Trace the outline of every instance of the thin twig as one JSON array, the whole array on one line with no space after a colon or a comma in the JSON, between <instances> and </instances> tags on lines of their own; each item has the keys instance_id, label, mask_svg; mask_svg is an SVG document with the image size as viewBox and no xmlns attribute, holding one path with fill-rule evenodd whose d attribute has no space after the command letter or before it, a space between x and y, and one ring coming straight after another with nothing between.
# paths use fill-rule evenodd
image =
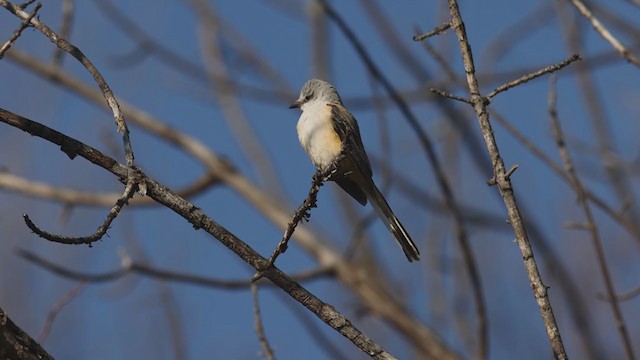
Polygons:
<instances>
[{"instance_id":1,"label":"thin twig","mask_svg":"<svg viewBox=\"0 0 640 360\"><path fill-rule=\"evenodd\" d=\"M318 261L321 265L335 269L336 278L354 293L371 311L404 336L422 353L437 353L440 359L451 359L460 357L435 331L425 326L407 307L403 306L397 294L383 290L378 282L361 276L360 266L346 261L319 236L308 227L298 226L295 237L299 245ZM191 156L209 171L219 174L221 181L241 197L246 200L276 226L284 230L292 215L286 205L272 197L243 175L230 170L221 157L197 138L186 134L165 124L153 116L130 105L125 102L121 102L124 111L130 119L140 130L153 134ZM64 87L95 105L103 106L102 94L59 68L55 68L20 52L12 51L8 55L18 60L22 65L39 74L44 79ZM98 158L87 156L98 165L119 174L120 165L116 163L102 163ZM190 219L194 216L182 208L177 208L177 212L184 218ZM6 115L0 109L0 121L4 118L13 119L14 115ZM324 315L312 310L313 314L323 319L327 319ZM244 256L251 255L242 253L241 249L236 249ZM482 163L484 158L474 158ZM288 294L298 300L298 295ZM475 138L470 137L469 141L473 143ZM229 243L228 238L222 243ZM15 124L11 119L10 124Z\"/></svg>"},{"instance_id":2,"label":"thin twig","mask_svg":"<svg viewBox=\"0 0 640 360\"><path fill-rule=\"evenodd\" d=\"M556 253L555 247L551 245L552 241L548 239L535 222L525 220L525 225L529 234L535 241L544 262L546 273L550 274L560 290L579 337L589 350L592 359L600 359L604 357L604 351L600 350L595 341L598 337L593 334L592 320L585 299L580 293L579 287L571 277L567 265L561 260L561 256ZM443 201L428 193L419 186L391 169L396 174L395 178L399 192L405 196L413 200L422 208L430 211L441 216L446 212L446 207ZM504 216L475 207L459 204L464 217L465 222L471 225L490 229L501 232L513 231L504 220ZM389 166L375 157L371 157L373 166ZM444 223L438 220L438 224Z\"/></svg>"},{"instance_id":3,"label":"thin twig","mask_svg":"<svg viewBox=\"0 0 640 360\"><path fill-rule=\"evenodd\" d=\"M91 235L82 237L71 237L53 234L39 229L32 221L27 214L23 214L23 218L27 226L35 233L39 236L49 241L67 244L90 244L101 239L106 233L110 225L120 212L123 207L127 205L128 201L134 194L138 186L137 183L132 176L127 183L124 192L111 209L102 225Z\"/></svg>"},{"instance_id":4,"label":"thin twig","mask_svg":"<svg viewBox=\"0 0 640 360\"><path fill-rule=\"evenodd\" d=\"M145 31L134 18L114 5L112 1L104 0L93 1L107 18L111 22L136 43L134 48L133 55L123 55L116 61L118 65L131 66L137 64L132 58L143 58L147 54L155 57L162 63L199 82L209 85L212 78L217 82L223 80L214 74L210 74L198 63L171 48L161 41L155 39ZM263 102L282 104L283 101L288 101L297 95L285 84L280 75L263 62L257 63L253 60L252 64L259 65L256 69L267 81L271 85L278 85L278 90L258 88L254 86L243 84L232 79L228 79L227 85L241 94ZM234 47L243 45L247 42L240 38L239 33L229 34L234 38L227 44ZM220 19L222 30L230 33L230 26ZM239 54L246 57L250 51L246 47L244 50L238 49ZM252 54L251 58L260 58Z\"/></svg>"},{"instance_id":5,"label":"thin twig","mask_svg":"<svg viewBox=\"0 0 640 360\"><path fill-rule=\"evenodd\" d=\"M433 171L438 185L444 197L446 205L452 216L457 240L461 248L473 291L476 310L478 329L478 357L485 358L488 351L488 322L486 314L486 309L482 292L482 283L481 278L472 249L469 243L466 230L461 213L456 204L450 183L437 155L432 142L423 127L406 102L399 94L392 84L375 64L367 52L363 44L356 36L348 24L333 8L326 0L319 0L328 15L334 22L351 44L371 75L378 81L395 103L407 121L418 138ZM441 348L428 347L426 353L435 358L440 358L445 356Z\"/></svg>"},{"instance_id":6,"label":"thin twig","mask_svg":"<svg viewBox=\"0 0 640 360\"><path fill-rule=\"evenodd\" d=\"M247 244L209 217L200 209L156 181L146 176L143 172L139 171L137 177L139 183L145 183L147 190L147 195L178 214L193 225L194 229L202 229L215 238L256 270L262 271L264 277L270 280L323 321L365 353L375 359L390 359L394 358L378 344L365 335L347 318L330 305L321 300L275 266L269 266L268 261ZM113 159L105 155L98 150L41 124L0 108L0 121L39 137L60 145L62 149L73 149L74 153L107 170L118 177L119 181L126 182L129 176L131 168L119 164ZM447 348L442 350L450 352Z\"/></svg>"},{"instance_id":7,"label":"thin twig","mask_svg":"<svg viewBox=\"0 0 640 360\"><path fill-rule=\"evenodd\" d=\"M454 100L455 100L468 104L472 104L470 100L465 98L460 97L447 92L443 90L434 88L430 88L429 91L434 94L442 97L447 98Z\"/></svg>"},{"instance_id":8,"label":"thin twig","mask_svg":"<svg viewBox=\"0 0 640 360\"><path fill-rule=\"evenodd\" d=\"M134 156L130 140L129 133L125 118L113 93L106 81L99 71L90 60L86 57L82 51L56 33L36 18L32 18L29 23L36 28L58 47L67 52L79 61L85 67L101 90L104 97L113 113L118 131L122 135L128 168L134 166ZM0 0L0 6L5 8L16 16L24 20L28 19L30 14L25 12L19 7L5 0Z\"/></svg>"},{"instance_id":9,"label":"thin twig","mask_svg":"<svg viewBox=\"0 0 640 360\"><path fill-rule=\"evenodd\" d=\"M567 359L561 336L547 292L547 287L543 282L538 269L525 227L524 222L515 197L510 179L506 175L504 162L500 154L492 129L487 110L488 103L481 93L475 73L475 67L472 52L457 1L448 0L452 27L456 34L462 57L468 88L475 111L480 124L480 128L493 166L493 171L497 185L506 207L509 217L509 221L513 228L519 248L523 258L525 268L528 274L533 293L545 324L547 334L555 356L559 359Z\"/></svg>"},{"instance_id":10,"label":"thin twig","mask_svg":"<svg viewBox=\"0 0 640 360\"><path fill-rule=\"evenodd\" d=\"M273 351L271 347L264 331L260 309L258 294L258 288L256 284L252 282L250 287L252 295L253 303L254 325L256 331L258 335L259 341L262 349L262 353L267 360L273 360L275 359Z\"/></svg>"},{"instance_id":11,"label":"thin twig","mask_svg":"<svg viewBox=\"0 0 640 360\"><path fill-rule=\"evenodd\" d=\"M278 256L286 251L288 247L288 243L298 224L303 220L309 221L310 215L310 209L317 207L317 195L320 188L327 179L327 176L319 171L317 171L312 178L312 184L309 190L307 197L294 213L294 215L288 224L283 237L277 245L269 259L270 264L274 264Z\"/></svg>"},{"instance_id":12,"label":"thin twig","mask_svg":"<svg viewBox=\"0 0 640 360\"><path fill-rule=\"evenodd\" d=\"M421 41L426 39L432 36L437 35L451 28L451 24L452 23L448 22L441 25L430 31L423 34L414 36L413 39L415 41Z\"/></svg>"},{"instance_id":13,"label":"thin twig","mask_svg":"<svg viewBox=\"0 0 640 360\"><path fill-rule=\"evenodd\" d=\"M489 99L494 97L498 94L505 91L534 79L543 75L557 71L567 66L573 62L581 59L578 54L575 54L570 57L566 59L559 63L552 65L546 67L533 73L527 74L515 80L504 84L498 87L486 97Z\"/></svg>"},{"instance_id":14,"label":"thin twig","mask_svg":"<svg viewBox=\"0 0 640 360\"><path fill-rule=\"evenodd\" d=\"M19 8L23 10L25 9L34 2L36 1L34 0L28 0L23 3L18 5Z\"/></svg>"},{"instance_id":15,"label":"thin twig","mask_svg":"<svg viewBox=\"0 0 640 360\"><path fill-rule=\"evenodd\" d=\"M631 63L640 67L640 60L635 56L615 37L608 30L593 14L581 0L570 0L570 1L580 14L585 17L604 40L610 43L617 52L624 58Z\"/></svg>"},{"instance_id":16,"label":"thin twig","mask_svg":"<svg viewBox=\"0 0 640 360\"><path fill-rule=\"evenodd\" d=\"M0 188L7 191L12 191L23 195L51 201L55 201L69 205L77 205L97 207L112 207L122 194L114 192L103 192L84 191L68 188L56 187L44 182L30 180L16 175L0 171ZM221 185L221 180L218 174L210 172L204 174L190 184L175 191L183 197L188 198L193 197L202 193L216 185ZM128 206L159 206L156 202L147 197L137 197L129 200ZM228 168L232 169L230 163Z\"/></svg>"},{"instance_id":17,"label":"thin twig","mask_svg":"<svg viewBox=\"0 0 640 360\"><path fill-rule=\"evenodd\" d=\"M617 162L610 161L610 153L617 153L618 142L615 138L613 125L615 122L610 119L598 85L598 79L594 76L593 71L589 71L583 62L578 62L575 67L577 74L577 88L582 95L586 115L591 122L593 134L596 141L603 169L620 203L624 203L631 199L632 201L626 214L618 214L634 227L640 224L640 214L636 205L635 191L627 173ZM584 33L580 28L578 23L579 17L568 7L560 7L566 3L559 0L555 2L558 6L559 22L563 29L567 44L571 52L578 53L584 52L583 42L586 41ZM635 238L640 241L640 231Z\"/></svg>"},{"instance_id":18,"label":"thin twig","mask_svg":"<svg viewBox=\"0 0 640 360\"><path fill-rule=\"evenodd\" d=\"M237 93L231 83L233 77L228 68L227 59L223 54L221 21L212 4L204 0L191 0L190 2L196 15L199 28L198 37L201 55L205 64L207 77L217 105L222 110L223 118L244 155L249 161L257 173L264 187L275 196L283 197L279 176L271 159L267 154L262 140L257 135L240 103Z\"/></svg>"},{"instance_id":19,"label":"thin twig","mask_svg":"<svg viewBox=\"0 0 640 360\"><path fill-rule=\"evenodd\" d=\"M20 26L14 32L8 41L4 43L0 49L0 60L4 57L5 52L9 49L18 38L21 34L23 30L30 26L30 22L36 15L38 11L42 5L41 3L37 3L34 10L25 20L21 22Z\"/></svg>"},{"instance_id":20,"label":"thin twig","mask_svg":"<svg viewBox=\"0 0 640 360\"><path fill-rule=\"evenodd\" d=\"M615 297L615 289L607 262L599 232L592 212L583 189L582 183L578 176L566 146L557 111L557 99L555 83L555 76L552 76L549 94L548 109L552 127L554 138L564 164L565 168L571 179L573 189L576 193L578 198L578 202L582 208L587 222L586 230L590 232L598 263L605 285L608 298L611 299L610 304L625 351L628 359L634 359L633 346L631 342L623 315L618 302Z\"/></svg>"},{"instance_id":21,"label":"thin twig","mask_svg":"<svg viewBox=\"0 0 640 360\"><path fill-rule=\"evenodd\" d=\"M537 158L545 164L565 182L571 186L571 180L567 173L563 171L562 167L548 156L537 146L505 119L504 117L494 110L491 110L490 113L496 121L501 126L527 149ZM590 201L613 220L627 230L633 236L640 239L640 228L621 213L610 207L604 200L587 188L583 187L585 194Z\"/></svg>"},{"instance_id":22,"label":"thin twig","mask_svg":"<svg viewBox=\"0 0 640 360\"><path fill-rule=\"evenodd\" d=\"M125 254L122 259L120 268L115 270L107 271L99 273L90 273L73 270L55 263L27 250L21 249L17 249L17 255L61 277L77 281L92 283L98 283L114 281L124 277L130 274L134 274L160 280L186 284L208 288L216 289L235 290L245 290L249 288L253 282L261 286L275 286L275 284L265 279L264 281L254 282L249 279L231 280L219 279L174 271L160 269L134 260ZM299 282L311 281L322 278L333 276L335 273L333 269L323 268L318 268L291 275L291 278Z\"/></svg>"}]
</instances>

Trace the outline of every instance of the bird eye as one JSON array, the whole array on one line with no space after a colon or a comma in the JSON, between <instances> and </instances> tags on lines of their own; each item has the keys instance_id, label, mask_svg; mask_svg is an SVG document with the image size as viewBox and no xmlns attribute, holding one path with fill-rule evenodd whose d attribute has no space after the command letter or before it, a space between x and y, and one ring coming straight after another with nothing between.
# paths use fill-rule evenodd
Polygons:
<instances>
[{"instance_id":1,"label":"bird eye","mask_svg":"<svg viewBox=\"0 0 640 360\"><path fill-rule=\"evenodd\" d=\"M305 97L305 101L306 101L310 100L311 96L311 94L307 94Z\"/></svg>"}]
</instances>

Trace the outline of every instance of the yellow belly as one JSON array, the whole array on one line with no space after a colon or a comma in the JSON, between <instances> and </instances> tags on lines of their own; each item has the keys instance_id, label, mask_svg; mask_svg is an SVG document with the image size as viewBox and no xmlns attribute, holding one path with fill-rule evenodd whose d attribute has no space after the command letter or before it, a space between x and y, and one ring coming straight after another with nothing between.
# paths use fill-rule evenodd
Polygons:
<instances>
[{"instance_id":1,"label":"yellow belly","mask_svg":"<svg viewBox=\"0 0 640 360\"><path fill-rule=\"evenodd\" d=\"M325 169L330 166L339 154L342 148L342 142L334 130L331 118L331 112L329 107L325 104L320 104L305 109L300 118L297 125L297 130L299 139L302 146L315 166L321 169Z\"/></svg>"}]
</instances>

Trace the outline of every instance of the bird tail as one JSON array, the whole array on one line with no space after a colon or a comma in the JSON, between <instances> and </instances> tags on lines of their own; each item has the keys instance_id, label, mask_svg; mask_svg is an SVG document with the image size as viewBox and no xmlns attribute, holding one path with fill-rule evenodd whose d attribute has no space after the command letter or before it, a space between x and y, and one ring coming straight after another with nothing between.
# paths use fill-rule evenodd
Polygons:
<instances>
[{"instance_id":1,"label":"bird tail","mask_svg":"<svg viewBox=\"0 0 640 360\"><path fill-rule=\"evenodd\" d=\"M415 260L419 260L420 253L417 247L409 235L393 212L385 199L371 179L370 186L365 187L368 196L372 206L380 219L381 219L387 228L393 235L405 254L410 263Z\"/></svg>"}]
</instances>

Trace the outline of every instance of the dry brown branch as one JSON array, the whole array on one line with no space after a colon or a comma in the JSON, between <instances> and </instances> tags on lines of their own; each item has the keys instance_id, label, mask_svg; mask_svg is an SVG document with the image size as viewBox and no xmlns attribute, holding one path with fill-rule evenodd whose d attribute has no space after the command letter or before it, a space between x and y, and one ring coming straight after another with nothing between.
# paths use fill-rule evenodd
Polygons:
<instances>
[{"instance_id":1,"label":"dry brown branch","mask_svg":"<svg viewBox=\"0 0 640 360\"><path fill-rule=\"evenodd\" d=\"M234 280L227 280L201 276L169 270L165 270L150 266L145 263L135 261L126 254L122 254L121 268L99 273L90 273L73 270L55 263L24 249L18 249L17 254L24 259L41 267L60 277L83 282L94 283L111 282L133 274L160 280L186 284L214 289L237 290L248 290L253 282L260 286L272 287L276 285L265 279L255 282L250 279ZM319 268L291 275L296 282L306 282L333 276L333 269Z\"/></svg>"},{"instance_id":2,"label":"dry brown branch","mask_svg":"<svg viewBox=\"0 0 640 360\"><path fill-rule=\"evenodd\" d=\"M22 215L24 220L29 229L39 236L49 241L67 244L91 244L99 240L105 235L111 224L119 214L121 210L128 202L138 188L138 182L135 176L130 176L128 180L127 180L124 192L111 209L102 225L101 224L94 233L88 236L78 237L71 237L49 233L38 228L32 221L27 214ZM4 111L0 109L0 113L1 115Z\"/></svg>"},{"instance_id":3,"label":"dry brown branch","mask_svg":"<svg viewBox=\"0 0 640 360\"><path fill-rule=\"evenodd\" d=\"M625 171L618 163L610 161L610 153L616 153L618 146L614 136L612 121L608 117L605 103L599 90L598 81L594 74L581 62L577 62L574 67L577 73L578 88L583 100L586 110L586 114L591 122L593 134L596 141L603 169L617 197L620 204L629 204L625 214L617 214L635 227L640 223L640 214L638 210L635 192ZM567 46L571 52L578 53L583 52L583 35L580 31L577 16L570 8L564 7L565 3L557 1L559 18L566 40ZM640 240L640 232L638 232L635 239Z\"/></svg>"},{"instance_id":4,"label":"dry brown branch","mask_svg":"<svg viewBox=\"0 0 640 360\"><path fill-rule=\"evenodd\" d=\"M490 113L495 118L496 122L500 125L528 150L536 157L540 160L562 179L567 184L571 185L571 180L567 173L563 171L562 167L553 160L523 134L519 131L495 110L491 110ZM604 199L585 187L583 187L584 194L590 201L614 221L624 228L633 236L640 239L640 228L624 216L622 212L615 210L606 203Z\"/></svg>"},{"instance_id":5,"label":"dry brown branch","mask_svg":"<svg viewBox=\"0 0 640 360\"><path fill-rule=\"evenodd\" d=\"M0 307L0 358L4 359L21 360L53 360L53 357L49 354L32 338L15 324L4 310Z\"/></svg>"},{"instance_id":6,"label":"dry brown branch","mask_svg":"<svg viewBox=\"0 0 640 360\"><path fill-rule=\"evenodd\" d=\"M442 359L449 359L458 357L433 330L417 320L416 316L400 303L397 295L383 288L379 282L365 276L358 265L347 262L334 250L328 246L326 240L321 239L308 228L300 224L296 230L294 238L304 250L317 260L320 266L334 269L337 279L353 292L373 314L378 316L404 336L422 353L431 354ZM284 230L291 218L291 212L282 203L258 188L243 175L229 169L228 163L199 140L164 124L150 115L122 101L122 107L130 122L142 129L177 147L203 164L207 170L217 174L221 181L247 201L270 221ZM13 50L7 55L41 76L45 79L72 91L97 106L103 106L102 97L100 93L60 69L42 63L22 53Z\"/></svg>"},{"instance_id":7,"label":"dry brown branch","mask_svg":"<svg viewBox=\"0 0 640 360\"><path fill-rule=\"evenodd\" d=\"M38 3L35 7L33 12L29 14L29 15L20 25L14 32L8 41L4 43L0 49L0 59L4 58L4 54L9 50L12 45L18 38L22 33L23 30L30 26L31 19L32 19L36 16L39 9L41 8L42 4Z\"/></svg>"},{"instance_id":8,"label":"dry brown branch","mask_svg":"<svg viewBox=\"0 0 640 360\"><path fill-rule=\"evenodd\" d=\"M589 21L593 27L604 40L610 43L615 50L624 58L631 63L639 67L640 67L640 60L635 56L615 37L609 31L593 14L581 0L570 0L573 6L577 9L579 13Z\"/></svg>"},{"instance_id":9,"label":"dry brown branch","mask_svg":"<svg viewBox=\"0 0 640 360\"><path fill-rule=\"evenodd\" d=\"M103 193L88 191L84 191L66 188L56 187L44 182L30 180L8 173L0 171L0 188L27 196L39 198L45 200L61 202L67 205L97 206L100 207L111 207L117 201L121 194L113 192L111 193ZM190 184L176 191L181 196L185 198L190 198L196 196L221 183L219 177L213 173L207 173ZM158 204L151 199L144 197L134 197L128 201L128 206L157 206ZM229 171L236 171L231 168L229 163Z\"/></svg>"},{"instance_id":10,"label":"dry brown branch","mask_svg":"<svg viewBox=\"0 0 640 360\"><path fill-rule=\"evenodd\" d=\"M414 36L413 39L415 41L422 41L428 38L433 36L438 35L451 28L451 24L452 23L448 22L437 27L430 31L423 34Z\"/></svg>"},{"instance_id":11,"label":"dry brown branch","mask_svg":"<svg viewBox=\"0 0 640 360\"><path fill-rule=\"evenodd\" d=\"M498 94L516 86L520 85L536 78L559 70L569 65L575 61L582 60L578 54L575 54L570 57L557 64L551 65L532 73L527 74L517 79L504 84L498 87L486 97L491 100L494 97Z\"/></svg>"},{"instance_id":12,"label":"dry brown branch","mask_svg":"<svg viewBox=\"0 0 640 360\"><path fill-rule=\"evenodd\" d=\"M136 43L132 54L121 56L116 61L117 65L130 67L137 63L136 59L140 59L145 55L153 56L163 63L196 81L211 85L211 78L217 82L225 80L215 74L209 73L197 63L152 37L132 18L126 12L122 11L109 0L96 0L95 4L111 22ZM226 79L226 84L235 92L247 97L265 102L281 104L297 96L290 88L281 75L274 69L264 62L258 61L259 57L244 38L222 19L218 19L223 33L231 38L231 45L235 47L238 52L269 84L278 90L264 89L236 82L232 79Z\"/></svg>"},{"instance_id":13,"label":"dry brown branch","mask_svg":"<svg viewBox=\"0 0 640 360\"><path fill-rule=\"evenodd\" d=\"M298 224L303 220L309 221L310 215L310 209L317 207L317 195L321 186L323 186L323 183L328 180L328 175L322 174L317 170L312 179L312 184L307 197L294 213L294 214L291 220L288 224L282 239L280 240L269 259L269 264L274 264L278 256L286 251L288 247L288 243ZM257 273L254 279L258 279L261 275Z\"/></svg>"},{"instance_id":14,"label":"dry brown branch","mask_svg":"<svg viewBox=\"0 0 640 360\"><path fill-rule=\"evenodd\" d=\"M207 75L217 103L224 115L223 117L244 154L255 169L259 176L264 187L276 197L282 197L283 192L280 183L279 178L272 161L267 155L264 146L247 119L246 115L230 82L232 77L225 62L221 45L221 28L217 13L207 1L201 0L191 0L190 2L196 15L199 29L198 35L201 54L207 69Z\"/></svg>"},{"instance_id":15,"label":"dry brown branch","mask_svg":"<svg viewBox=\"0 0 640 360\"><path fill-rule=\"evenodd\" d=\"M331 18L353 47L372 77L376 79L394 101L398 109L410 125L420 143L434 173L438 185L443 195L448 209L453 219L455 235L462 253L473 291L476 310L478 332L478 342L477 357L483 359L487 357L488 349L488 322L482 288L482 282L473 252L468 240L467 232L460 211L456 205L450 183L441 165L432 143L424 129L407 104L376 65L368 54L364 47L344 20L325 0L319 0L330 19ZM431 355L437 357L437 353Z\"/></svg>"},{"instance_id":16,"label":"dry brown branch","mask_svg":"<svg viewBox=\"0 0 640 360\"><path fill-rule=\"evenodd\" d=\"M471 101L468 99L457 96L449 93L443 90L434 88L430 88L429 91L434 94L442 97L447 98L465 103L471 105Z\"/></svg>"},{"instance_id":17,"label":"dry brown branch","mask_svg":"<svg viewBox=\"0 0 640 360\"><path fill-rule=\"evenodd\" d=\"M551 275L553 282L559 284L559 288L574 324L574 328L577 332L584 346L593 359L600 359L606 356L599 347L596 341L598 337L594 333L593 322L589 308L585 298L581 296L579 286L572 278L568 267L562 259L562 255L556 253L550 240L535 222L524 221L528 232L535 241L544 262L545 272ZM413 200L422 207L436 214L442 214L447 210L443 201L432 196L415 184L391 169L395 174L398 192ZM465 222L472 226L487 228L500 232L512 231L502 215L492 213L480 208L459 204ZM387 166L373 156L372 160L375 166Z\"/></svg>"},{"instance_id":18,"label":"dry brown branch","mask_svg":"<svg viewBox=\"0 0 640 360\"><path fill-rule=\"evenodd\" d=\"M496 143L487 110L487 103L481 94L475 73L475 66L473 60L472 52L459 8L456 0L448 0L452 27L457 37L461 53L469 91L475 112L480 124L481 131L492 163L494 176L508 212L510 223L513 227L518 245L522 254L524 263L532 288L534 296L538 304L555 357L562 360L567 358L559 329L547 293L547 288L542 281L515 196L510 179L506 175L505 166Z\"/></svg>"},{"instance_id":19,"label":"dry brown branch","mask_svg":"<svg viewBox=\"0 0 640 360\"><path fill-rule=\"evenodd\" d=\"M202 229L218 240L256 270L262 270L263 276L269 279L322 320L364 352L375 359L390 359L394 358L379 345L366 336L351 323L349 319L305 289L287 275L274 266L269 267L268 260L264 258L244 242L210 218L198 208L159 183L140 172L137 177L139 183L144 183L147 190L147 195L178 214L193 225L194 229ZM121 182L126 183L129 173L129 168L121 165L99 151L64 135L43 125L7 111L0 108L0 121L29 133L34 136L40 137L67 149L74 149L76 154L103 168L118 177Z\"/></svg>"},{"instance_id":20,"label":"dry brown branch","mask_svg":"<svg viewBox=\"0 0 640 360\"><path fill-rule=\"evenodd\" d=\"M273 351L271 347L264 331L260 309L258 293L258 287L253 281L250 287L252 295L253 303L254 325L256 331L258 335L259 340L262 350L262 355L268 360L273 360L275 359Z\"/></svg>"},{"instance_id":21,"label":"dry brown branch","mask_svg":"<svg viewBox=\"0 0 640 360\"><path fill-rule=\"evenodd\" d=\"M89 59L75 46L60 36L36 18L32 18L29 23L37 29L59 48L68 53L78 60L87 70L91 75L101 91L114 116L117 128L123 139L123 143L127 162L127 166L132 167L134 164L134 156L129 136L129 132L125 118L120 109L118 102L106 81L99 71ZM0 6L5 8L16 16L23 20L28 19L30 15L17 6L5 0L0 0Z\"/></svg>"},{"instance_id":22,"label":"dry brown branch","mask_svg":"<svg viewBox=\"0 0 640 360\"><path fill-rule=\"evenodd\" d=\"M578 202L584 213L587 222L586 226L591 236L596 254L598 264L604 281L614 318L628 359L634 359L633 346L631 342L623 315L618 302L615 297L615 289L598 229L597 225L586 197L581 180L578 176L566 146L557 111L557 99L555 81L555 77L552 76L549 94L548 107L549 114L551 121L554 138L564 164L565 169L570 177L573 189L577 193Z\"/></svg>"}]
</instances>

